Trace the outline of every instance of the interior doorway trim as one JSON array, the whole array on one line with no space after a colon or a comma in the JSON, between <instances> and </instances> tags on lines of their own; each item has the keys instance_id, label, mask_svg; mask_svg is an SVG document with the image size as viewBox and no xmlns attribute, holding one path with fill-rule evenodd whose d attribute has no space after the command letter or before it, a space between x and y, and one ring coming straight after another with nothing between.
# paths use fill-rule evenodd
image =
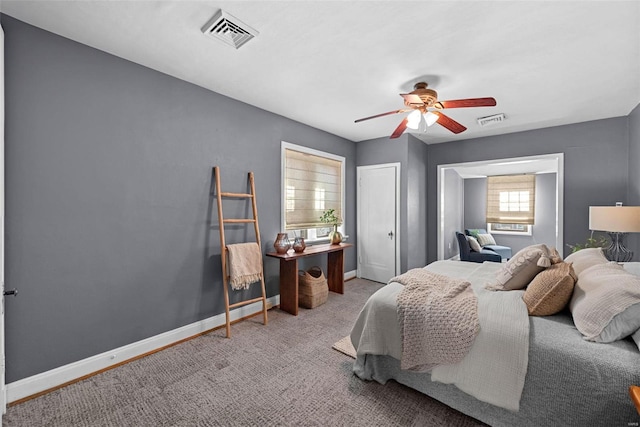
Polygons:
<instances>
[{"instance_id":1,"label":"interior doorway trim","mask_svg":"<svg viewBox=\"0 0 640 427\"><path fill-rule=\"evenodd\" d=\"M444 207L445 209L444 199L445 195L443 189L445 172L450 169L460 170L466 168L478 168L484 166L488 167L497 165L504 166L531 163L544 160L546 165L552 165L550 170L547 166L546 169L526 171L531 173L542 172L556 173L556 202L555 225L555 246L560 253L563 254L564 245L563 240L563 229L564 207L563 203L564 197L564 153L554 153L550 154L487 160L441 165L437 165L437 259L440 260L444 259L445 250L444 245Z\"/></svg>"}]
</instances>

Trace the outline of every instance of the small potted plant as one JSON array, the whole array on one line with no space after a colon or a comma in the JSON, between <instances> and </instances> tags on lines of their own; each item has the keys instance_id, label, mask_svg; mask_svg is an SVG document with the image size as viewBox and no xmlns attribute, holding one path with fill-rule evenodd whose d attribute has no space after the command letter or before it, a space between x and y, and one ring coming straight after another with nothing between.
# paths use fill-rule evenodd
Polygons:
<instances>
[{"instance_id":1,"label":"small potted plant","mask_svg":"<svg viewBox=\"0 0 640 427\"><path fill-rule=\"evenodd\" d=\"M333 230L329 234L329 239L331 244L340 244L342 240L342 234L338 231L338 227L341 223L341 219L337 216L334 209L327 209L320 217L320 221L324 223L329 224L333 226Z\"/></svg>"},{"instance_id":2,"label":"small potted plant","mask_svg":"<svg viewBox=\"0 0 640 427\"><path fill-rule=\"evenodd\" d=\"M608 242L606 238L600 236L597 240L593 235L593 231L591 231L590 237L585 240L587 241L583 244L578 243L574 245L568 244L567 245L571 250L572 253L576 252L582 249L591 248L599 248L597 247L603 248L607 246Z\"/></svg>"}]
</instances>

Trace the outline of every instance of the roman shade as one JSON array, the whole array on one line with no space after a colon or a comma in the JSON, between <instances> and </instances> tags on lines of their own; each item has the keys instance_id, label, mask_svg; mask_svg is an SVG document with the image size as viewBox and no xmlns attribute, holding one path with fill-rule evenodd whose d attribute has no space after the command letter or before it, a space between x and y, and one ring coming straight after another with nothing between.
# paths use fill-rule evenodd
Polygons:
<instances>
[{"instance_id":1,"label":"roman shade","mask_svg":"<svg viewBox=\"0 0 640 427\"><path fill-rule=\"evenodd\" d=\"M321 222L320 217L325 210L334 209L337 217L342 219L342 184L343 162L339 160L285 148L284 171L284 195L285 229L291 230L327 227L327 224Z\"/></svg>"},{"instance_id":2,"label":"roman shade","mask_svg":"<svg viewBox=\"0 0 640 427\"><path fill-rule=\"evenodd\" d=\"M506 175L502 176L491 176L487 177L487 204L486 219L487 223L520 224L534 224L535 210L535 175Z\"/></svg>"}]
</instances>

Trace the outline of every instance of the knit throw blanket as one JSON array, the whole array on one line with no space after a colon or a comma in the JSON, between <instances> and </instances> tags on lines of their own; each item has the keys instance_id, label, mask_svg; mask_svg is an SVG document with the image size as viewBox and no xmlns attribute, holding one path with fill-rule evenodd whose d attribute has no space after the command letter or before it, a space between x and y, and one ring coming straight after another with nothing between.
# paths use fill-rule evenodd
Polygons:
<instances>
[{"instance_id":1,"label":"knit throw blanket","mask_svg":"<svg viewBox=\"0 0 640 427\"><path fill-rule=\"evenodd\" d=\"M467 355L480 329L477 310L477 298L470 286L469 282L441 275L420 268L410 270L402 275L392 278L389 282L398 282L405 286L397 297L397 311L402 338L402 348L401 369L417 371L430 371L434 366L458 363Z\"/></svg>"},{"instance_id":2,"label":"knit throw blanket","mask_svg":"<svg viewBox=\"0 0 640 427\"><path fill-rule=\"evenodd\" d=\"M231 288L235 290L248 289L251 284L262 279L262 253L256 242L251 243L232 244L227 246L229 257L229 276Z\"/></svg>"}]
</instances>

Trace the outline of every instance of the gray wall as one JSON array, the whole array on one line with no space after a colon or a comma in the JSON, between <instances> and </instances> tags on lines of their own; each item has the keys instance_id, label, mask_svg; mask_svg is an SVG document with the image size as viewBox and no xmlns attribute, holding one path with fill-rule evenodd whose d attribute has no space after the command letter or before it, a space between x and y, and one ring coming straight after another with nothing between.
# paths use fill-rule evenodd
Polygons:
<instances>
[{"instance_id":1,"label":"gray wall","mask_svg":"<svg viewBox=\"0 0 640 427\"><path fill-rule=\"evenodd\" d=\"M408 229L407 256L407 268L403 272L409 269L423 267L427 262L427 243L428 239L427 230L427 197L425 184L427 177L427 166L426 162L427 154L427 145L409 134L408 141L408 165L407 188L407 225Z\"/></svg>"},{"instance_id":2,"label":"gray wall","mask_svg":"<svg viewBox=\"0 0 640 427\"><path fill-rule=\"evenodd\" d=\"M524 236L497 234L493 234L497 244L511 247L514 254L525 247L534 244L543 243L551 247L555 247L556 175L555 173L536 174L535 223L533 227L531 236ZM464 179L464 228L486 228L486 178Z\"/></svg>"},{"instance_id":3,"label":"gray wall","mask_svg":"<svg viewBox=\"0 0 640 427\"><path fill-rule=\"evenodd\" d=\"M442 226L443 232L442 237L444 245L443 259L448 259L460 254L459 247L455 232L464 232L464 221L466 209L466 205L464 201L465 195L465 185L466 181L453 169L447 168L444 173L444 181L442 185L442 190L444 194L443 207L443 222Z\"/></svg>"},{"instance_id":4,"label":"gray wall","mask_svg":"<svg viewBox=\"0 0 640 427\"><path fill-rule=\"evenodd\" d=\"M426 168L427 146L408 133L398 138L391 140L387 137L357 143L357 166L367 166L379 164L399 162L401 166L400 199L400 233L401 271L404 272L411 268L424 266L426 262L427 244L427 230L426 211L427 199L425 183L426 179Z\"/></svg>"},{"instance_id":5,"label":"gray wall","mask_svg":"<svg viewBox=\"0 0 640 427\"><path fill-rule=\"evenodd\" d=\"M612 205L617 201L625 201L627 195L629 140L627 117L615 118L509 134L438 144L429 145L427 188L428 200L435 200L437 196L437 165L564 152L564 243L569 244L584 242L589 235L588 222L588 207L595 204ZM437 206L432 203L427 206L428 213L429 235L435 235L437 227ZM437 260L437 241L430 239L428 249L428 262ZM563 252L568 253L566 246Z\"/></svg>"},{"instance_id":6,"label":"gray wall","mask_svg":"<svg viewBox=\"0 0 640 427\"><path fill-rule=\"evenodd\" d=\"M6 47L6 287L19 289L20 295L6 303L6 352L7 382L11 382L213 316L224 311L217 214L211 200L211 172L214 165L221 166L224 191L247 192L247 171L255 172L263 251L269 251L280 226L280 142L284 140L346 157L346 230L355 243L355 170L356 144L52 34L2 15ZM278 260L265 258L268 297L278 293ZM228 232L229 244L253 237L244 227ZM246 205L226 204L226 217L248 213ZM345 270L356 270L355 248L346 251ZM249 291L232 294L233 301L259 294L259 285ZM326 256L307 261L324 266Z\"/></svg>"}]
</instances>

